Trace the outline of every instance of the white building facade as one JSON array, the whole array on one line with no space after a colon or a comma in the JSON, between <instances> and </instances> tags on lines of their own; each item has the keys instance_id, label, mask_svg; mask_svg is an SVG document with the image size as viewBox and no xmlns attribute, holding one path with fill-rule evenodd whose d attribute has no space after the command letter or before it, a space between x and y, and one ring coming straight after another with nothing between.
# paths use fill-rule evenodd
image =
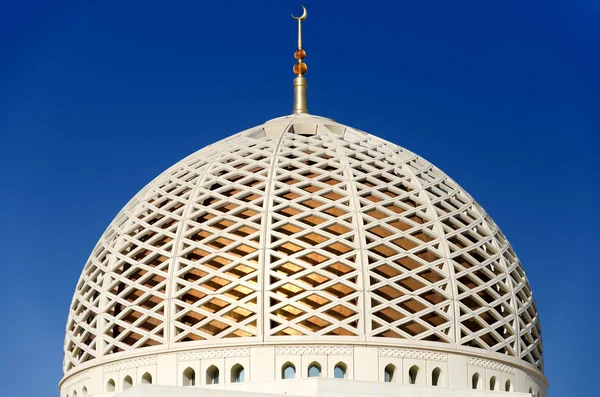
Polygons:
<instances>
[{"instance_id":1,"label":"white building facade","mask_svg":"<svg viewBox=\"0 0 600 397\"><path fill-rule=\"evenodd\" d=\"M154 179L129 202L109 226L89 257L75 291L67 324L61 397L104 396L262 396L271 395L454 396L523 395L546 396L547 382L543 374L541 330L529 283L513 249L495 223L467 192L436 167L414 153L375 136L328 119L303 113L274 119L209 146L185 158Z\"/></svg>"}]
</instances>

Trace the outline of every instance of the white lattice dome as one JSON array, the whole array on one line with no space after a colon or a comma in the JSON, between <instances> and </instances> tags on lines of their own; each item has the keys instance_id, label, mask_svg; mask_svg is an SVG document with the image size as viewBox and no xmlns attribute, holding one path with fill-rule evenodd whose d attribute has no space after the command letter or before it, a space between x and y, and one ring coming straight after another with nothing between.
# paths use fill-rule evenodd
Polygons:
<instances>
[{"instance_id":1,"label":"white lattice dome","mask_svg":"<svg viewBox=\"0 0 600 397\"><path fill-rule=\"evenodd\" d=\"M204 148L175 164L142 189L119 213L98 242L84 268L70 307L64 350L63 394L99 367L105 385L107 373L158 362L164 355L177 353L177 363L191 357L244 357L244 349L264 346L339 350L341 356L347 347L378 347L378 357L403 357L414 353L415 358L429 357L420 353L465 356L472 367L500 368L523 371L536 387L545 390L539 320L529 285L515 253L492 219L462 188L440 170L412 152L364 132L321 117L304 114L277 118Z\"/></svg>"}]
</instances>

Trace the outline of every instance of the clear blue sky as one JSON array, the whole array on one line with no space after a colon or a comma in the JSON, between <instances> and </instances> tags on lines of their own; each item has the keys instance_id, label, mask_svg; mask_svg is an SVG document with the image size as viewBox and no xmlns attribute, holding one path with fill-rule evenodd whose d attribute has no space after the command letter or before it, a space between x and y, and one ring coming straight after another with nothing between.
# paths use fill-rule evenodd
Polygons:
<instances>
[{"instance_id":1,"label":"clear blue sky","mask_svg":"<svg viewBox=\"0 0 600 397\"><path fill-rule=\"evenodd\" d=\"M0 367L2 395L36 396L57 395L65 322L74 287L89 253L112 218L140 188L174 162L212 142L291 111L296 26L288 14L301 12L299 1L104 1L100 2L19 0L0 3L0 208L1 286ZM598 307L598 156L600 125L600 3L596 0L560 1L305 1L310 16L305 24L310 110L405 146L437 165L471 193L503 229L525 266L541 315L550 396L577 396L597 392L599 312Z\"/></svg>"}]
</instances>

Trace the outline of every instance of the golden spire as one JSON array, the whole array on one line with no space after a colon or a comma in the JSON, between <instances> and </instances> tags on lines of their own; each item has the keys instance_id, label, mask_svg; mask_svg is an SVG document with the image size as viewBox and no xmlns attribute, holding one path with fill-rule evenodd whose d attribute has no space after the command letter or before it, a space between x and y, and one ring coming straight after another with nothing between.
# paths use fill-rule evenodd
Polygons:
<instances>
[{"instance_id":1,"label":"golden spire","mask_svg":"<svg viewBox=\"0 0 600 397\"><path fill-rule=\"evenodd\" d=\"M298 48L294 55L297 61L293 68L294 72L297 76L294 80L294 106L293 113L295 114L308 113L307 98L307 82L304 76L307 70L307 65L303 61L307 53L302 48L302 21L306 19L307 15L307 10L303 5L303 14L299 17L295 17L292 13L292 18L298 21Z\"/></svg>"}]
</instances>

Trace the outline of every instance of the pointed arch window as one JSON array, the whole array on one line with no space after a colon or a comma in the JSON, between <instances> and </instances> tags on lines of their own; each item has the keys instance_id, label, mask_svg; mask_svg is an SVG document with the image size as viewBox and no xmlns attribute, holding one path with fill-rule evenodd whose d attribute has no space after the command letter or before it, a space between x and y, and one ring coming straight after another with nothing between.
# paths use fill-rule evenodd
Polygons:
<instances>
[{"instance_id":1,"label":"pointed arch window","mask_svg":"<svg viewBox=\"0 0 600 397\"><path fill-rule=\"evenodd\" d=\"M497 386L497 380L495 376L492 376L490 379L490 384L489 386L491 391L492 391L496 390Z\"/></svg>"},{"instance_id":2,"label":"pointed arch window","mask_svg":"<svg viewBox=\"0 0 600 397\"><path fill-rule=\"evenodd\" d=\"M390 364L386 366L384 370L384 382L390 383L393 381L394 377L395 367L393 364Z\"/></svg>"},{"instance_id":3,"label":"pointed arch window","mask_svg":"<svg viewBox=\"0 0 600 397\"><path fill-rule=\"evenodd\" d=\"M296 370L294 365L290 363L286 363L282 368L282 379L293 379L295 378Z\"/></svg>"},{"instance_id":4,"label":"pointed arch window","mask_svg":"<svg viewBox=\"0 0 600 397\"><path fill-rule=\"evenodd\" d=\"M131 377L131 376L127 375L123 380L122 385L122 390L126 390L132 387L133 385L133 381Z\"/></svg>"},{"instance_id":5,"label":"pointed arch window","mask_svg":"<svg viewBox=\"0 0 600 397\"><path fill-rule=\"evenodd\" d=\"M206 374L206 383L209 384L219 384L220 379L220 375L219 370L216 366L212 365L207 369Z\"/></svg>"},{"instance_id":6,"label":"pointed arch window","mask_svg":"<svg viewBox=\"0 0 600 397\"><path fill-rule=\"evenodd\" d=\"M415 365L411 366L413 367L410 367L408 375L409 380L409 384L416 384L419 370L419 367Z\"/></svg>"},{"instance_id":7,"label":"pointed arch window","mask_svg":"<svg viewBox=\"0 0 600 397\"><path fill-rule=\"evenodd\" d=\"M480 384L480 377L479 373L474 373L472 376L472 389L480 389L481 385Z\"/></svg>"},{"instance_id":8,"label":"pointed arch window","mask_svg":"<svg viewBox=\"0 0 600 397\"><path fill-rule=\"evenodd\" d=\"M193 369L189 367L183 371L182 378L182 385L185 386L195 386L196 382L196 377L194 369Z\"/></svg>"},{"instance_id":9,"label":"pointed arch window","mask_svg":"<svg viewBox=\"0 0 600 397\"><path fill-rule=\"evenodd\" d=\"M241 383L245 381L245 370L243 366L239 364L237 364L232 367L231 372L231 381L234 383Z\"/></svg>"},{"instance_id":10,"label":"pointed arch window","mask_svg":"<svg viewBox=\"0 0 600 397\"><path fill-rule=\"evenodd\" d=\"M143 384L152 384L152 375L149 373L147 372L142 375L141 382Z\"/></svg>"},{"instance_id":11,"label":"pointed arch window","mask_svg":"<svg viewBox=\"0 0 600 397\"><path fill-rule=\"evenodd\" d=\"M347 366L344 363L340 362L334 367L334 378L339 379L345 379L346 377Z\"/></svg>"},{"instance_id":12,"label":"pointed arch window","mask_svg":"<svg viewBox=\"0 0 600 397\"><path fill-rule=\"evenodd\" d=\"M441 369L438 367L436 367L432 372L432 386L438 386L440 385Z\"/></svg>"},{"instance_id":13,"label":"pointed arch window","mask_svg":"<svg viewBox=\"0 0 600 397\"><path fill-rule=\"evenodd\" d=\"M321 375L321 368L320 364L314 362L310 364L308 368L308 377L320 377Z\"/></svg>"}]
</instances>

